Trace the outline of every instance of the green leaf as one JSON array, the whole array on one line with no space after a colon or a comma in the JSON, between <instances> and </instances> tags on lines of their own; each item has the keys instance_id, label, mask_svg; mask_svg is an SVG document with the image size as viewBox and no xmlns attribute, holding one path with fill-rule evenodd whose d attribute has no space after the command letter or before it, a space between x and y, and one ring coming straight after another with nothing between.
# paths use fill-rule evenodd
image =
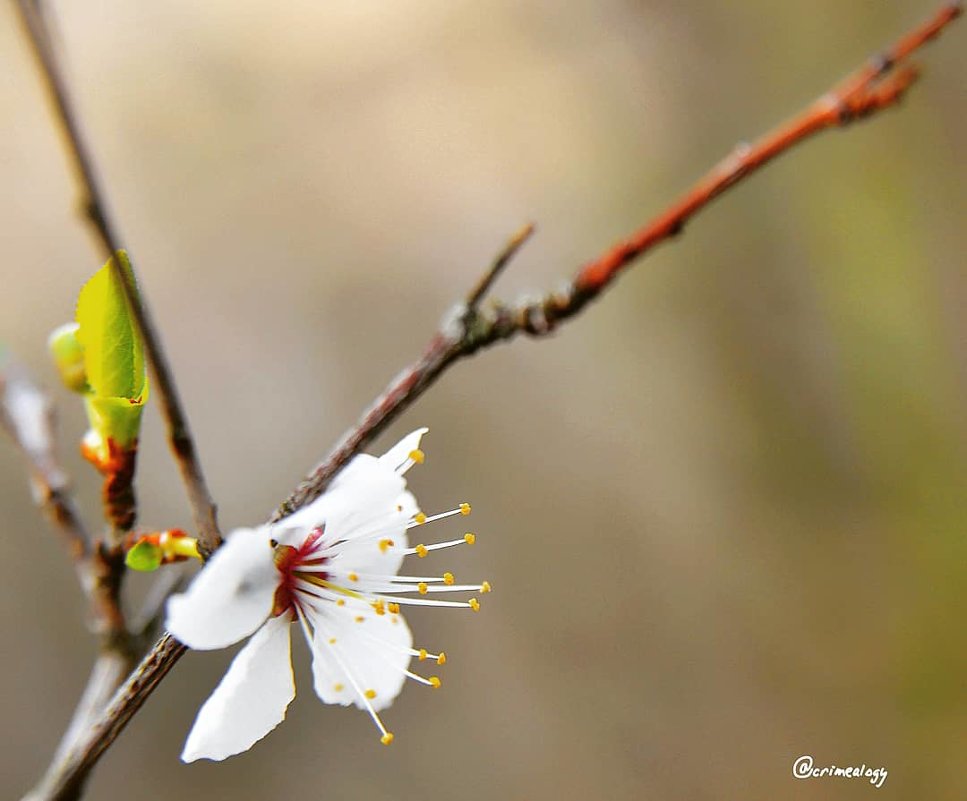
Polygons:
<instances>
[{"instance_id":1,"label":"green leaf","mask_svg":"<svg viewBox=\"0 0 967 801\"><path fill-rule=\"evenodd\" d=\"M163 556L161 546L142 540L134 545L127 553L125 557L125 564L131 569L143 572L150 572L158 569L162 562Z\"/></svg>"},{"instance_id":2,"label":"green leaf","mask_svg":"<svg viewBox=\"0 0 967 801\"><path fill-rule=\"evenodd\" d=\"M109 260L85 285L80 292L76 312L77 338L83 350L87 381L93 395L103 398L121 398L131 401L139 400L145 388L146 376L142 342L124 296L122 287ZM130 263L124 251L118 251L116 257L126 280L133 284L134 280Z\"/></svg>"}]
</instances>

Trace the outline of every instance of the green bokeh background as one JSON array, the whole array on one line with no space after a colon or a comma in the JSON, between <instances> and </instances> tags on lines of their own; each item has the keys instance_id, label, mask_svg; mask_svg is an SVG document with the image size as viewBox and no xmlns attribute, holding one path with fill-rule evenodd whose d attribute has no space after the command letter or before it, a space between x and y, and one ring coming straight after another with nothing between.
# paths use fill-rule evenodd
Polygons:
<instances>
[{"instance_id":1,"label":"green bokeh background","mask_svg":"<svg viewBox=\"0 0 967 801\"><path fill-rule=\"evenodd\" d=\"M793 759L888 767L881 798L965 798L967 490L967 284L964 275L967 26L962 22L920 56L927 75L899 109L810 143L727 195L548 342L515 342L457 366L380 441L427 423L427 460L412 482L427 511L471 499L479 545L437 559L461 579L489 578L496 589L480 615L412 614L417 639L450 655L438 694L410 685L387 714L398 741L384 750L365 715L314 702L303 647L296 645L299 695L284 726L249 753L224 764L183 766L176 759L194 713L224 671L230 654L188 654L155 694L96 772L89 797L101 799L682 799L855 799L875 791L863 780L793 780ZM69 69L117 217L171 355L225 528L261 521L427 337L511 232L530 219L540 230L496 290L504 297L547 287L647 219L732 147L788 115L934 8L933 2L632 2L628 0L420 0L132 3L58 3ZM89 520L97 521L98 479L76 453L84 415L45 359L46 333L71 317L78 287L103 262L73 212L76 194L10 5L0 11L0 228L4 259L0 336L51 389L61 410L62 450ZM44 769L95 654L71 568L32 504L15 451L0 451L0 608L5 657L0 663L0 795L17 798ZM186 526L190 520L153 403L148 405L138 486L146 526Z\"/></svg>"}]
</instances>

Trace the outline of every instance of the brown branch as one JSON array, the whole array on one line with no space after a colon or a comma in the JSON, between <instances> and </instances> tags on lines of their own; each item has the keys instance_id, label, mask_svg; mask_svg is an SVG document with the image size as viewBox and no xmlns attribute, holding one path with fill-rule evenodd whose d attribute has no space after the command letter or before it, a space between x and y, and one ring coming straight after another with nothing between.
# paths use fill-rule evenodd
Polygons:
<instances>
[{"instance_id":1,"label":"brown branch","mask_svg":"<svg viewBox=\"0 0 967 801\"><path fill-rule=\"evenodd\" d=\"M568 284L536 301L507 305L497 302L479 314L473 306L465 307L465 313L443 325L427 346L419 360L399 374L324 459L280 506L272 519L283 518L319 496L346 461L404 411L448 366L484 348L523 333L538 337L551 333L559 323L573 316L610 285L625 268L655 246L681 232L686 222L715 198L781 154L823 130L840 127L896 104L918 75L913 68L899 64L961 14L961 2L945 4L934 16L904 36L898 43L857 70L799 114L750 145L740 145L664 211L632 235L582 267ZM480 283L486 291L492 269ZM474 293L469 298L478 303L483 293Z\"/></svg>"},{"instance_id":2,"label":"brown branch","mask_svg":"<svg viewBox=\"0 0 967 801\"><path fill-rule=\"evenodd\" d=\"M75 742L73 747L60 759L53 762L43 781L26 796L23 801L72 801L80 797L91 771L105 751L116 739L132 717L141 707L156 687L187 649L165 633L115 693L110 703Z\"/></svg>"},{"instance_id":3,"label":"brown branch","mask_svg":"<svg viewBox=\"0 0 967 801\"><path fill-rule=\"evenodd\" d=\"M523 332L538 337L550 333L558 323L574 315L614 281L620 271L643 253L682 230L684 223L715 197L794 145L825 129L846 124L896 103L915 75L908 68L889 75L896 65L960 15L960 3L946 5L931 20L909 33L899 43L819 99L804 112L750 146L738 148L685 195L632 236L580 269L574 279L559 292L551 293L537 301L510 305L495 303L481 312L476 308L500 268L490 267L475 291L448 318L417 361L399 375L320 464L278 509L274 518L281 518L317 497L344 463L413 401L451 364L499 341L508 340ZM49 775L57 777L30 797L34 801L75 799L94 765L186 649L166 633L119 690L101 717ZM514 253L518 246L513 239L504 252Z\"/></svg>"},{"instance_id":4,"label":"brown branch","mask_svg":"<svg viewBox=\"0 0 967 801\"><path fill-rule=\"evenodd\" d=\"M109 213L106 198L95 170L93 159L82 130L54 48L49 22L41 0L15 0L19 13L63 132L81 193L81 206L115 272L124 289L126 300L141 334L152 371L152 378L166 424L169 442L186 488L195 526L202 548L210 553L220 542L215 508L197 455L187 419L157 329L132 277L125 274L114 254L122 249L120 237Z\"/></svg>"}]
</instances>

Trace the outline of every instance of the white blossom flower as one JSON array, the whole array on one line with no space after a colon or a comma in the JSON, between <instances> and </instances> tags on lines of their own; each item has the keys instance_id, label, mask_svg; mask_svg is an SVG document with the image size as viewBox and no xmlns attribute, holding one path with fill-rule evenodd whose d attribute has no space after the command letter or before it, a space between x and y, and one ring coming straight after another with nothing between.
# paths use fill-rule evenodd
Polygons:
<instances>
[{"instance_id":1,"label":"white blossom flower","mask_svg":"<svg viewBox=\"0 0 967 801\"><path fill-rule=\"evenodd\" d=\"M407 530L445 517L470 513L468 503L428 519L406 488L405 472L424 457L418 446L426 428L411 433L382 457L358 455L339 473L323 496L279 523L233 531L184 594L173 596L168 602L166 626L173 636L193 649L220 649L252 635L199 712L181 756L187 762L202 758L220 760L246 750L277 726L296 692L290 658L290 626L298 620L311 650L314 688L322 702L356 706L369 712L386 745L394 739L377 714L393 702L408 677L429 687L440 687L439 677L419 675L409 669L411 658L445 664L445 654L414 647L410 630L399 609L404 603L479 610L477 598L455 601L427 598L441 592L488 592L490 584L457 585L449 572L439 576L397 576L405 555L423 557L433 550L474 542L474 534L431 545L408 546Z\"/></svg>"}]
</instances>

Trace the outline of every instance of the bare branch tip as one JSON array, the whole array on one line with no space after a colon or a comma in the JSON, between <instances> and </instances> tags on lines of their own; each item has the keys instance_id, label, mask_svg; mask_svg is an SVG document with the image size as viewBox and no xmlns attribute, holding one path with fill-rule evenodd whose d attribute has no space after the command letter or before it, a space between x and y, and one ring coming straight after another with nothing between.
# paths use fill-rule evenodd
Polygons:
<instances>
[{"instance_id":1,"label":"bare branch tip","mask_svg":"<svg viewBox=\"0 0 967 801\"><path fill-rule=\"evenodd\" d=\"M469 294L465 302L468 313L474 312L500 274L535 231L536 227L534 223L528 222L519 229L510 237L489 267Z\"/></svg>"}]
</instances>

